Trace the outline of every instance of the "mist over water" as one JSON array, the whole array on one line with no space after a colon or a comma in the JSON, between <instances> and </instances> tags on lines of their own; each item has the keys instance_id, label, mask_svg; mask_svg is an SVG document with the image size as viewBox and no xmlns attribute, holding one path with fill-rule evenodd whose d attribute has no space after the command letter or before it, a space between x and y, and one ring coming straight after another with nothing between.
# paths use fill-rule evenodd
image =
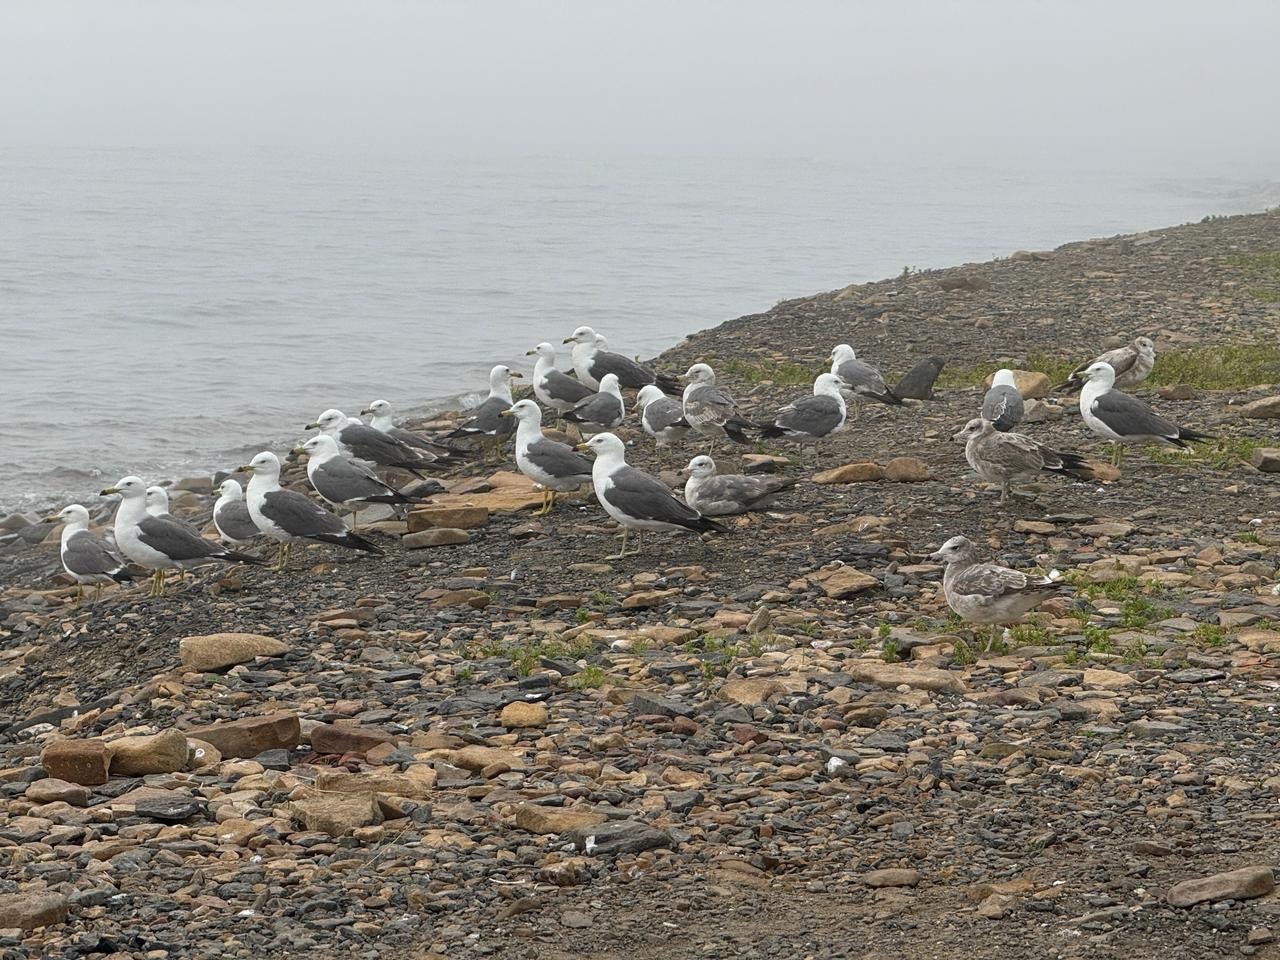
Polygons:
<instances>
[{"instance_id":1,"label":"mist over water","mask_svg":"<svg viewBox=\"0 0 1280 960\"><path fill-rule=\"evenodd\" d=\"M558 343L580 323L595 325L623 353L650 357L696 330L792 297L898 273L903 266L934 267L1226 213L1257 210L1280 201L1280 186L1262 181L1149 179L1126 175L1041 176L976 167L883 166L817 159L474 160L262 150L253 153L72 149L0 153L0 341L7 411L0 503L6 509L80 495L127 472L158 479L231 467L265 444L284 447L325 407L353 413L380 397L411 414L484 392L493 363L531 370L525 351L542 339Z\"/></svg>"}]
</instances>

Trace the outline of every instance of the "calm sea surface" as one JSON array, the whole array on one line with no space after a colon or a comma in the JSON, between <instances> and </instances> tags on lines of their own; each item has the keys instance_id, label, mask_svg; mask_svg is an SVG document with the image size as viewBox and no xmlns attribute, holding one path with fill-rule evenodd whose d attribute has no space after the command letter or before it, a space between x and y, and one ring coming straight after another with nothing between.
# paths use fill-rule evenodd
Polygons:
<instances>
[{"instance_id":1,"label":"calm sea surface","mask_svg":"<svg viewBox=\"0 0 1280 960\"><path fill-rule=\"evenodd\" d=\"M81 496L129 472L155 480L235 465L266 444L284 448L325 407L355 412L377 397L415 413L485 391L488 367L500 361L528 371L525 350L542 339L558 343L578 324L596 325L622 353L651 356L696 330L788 298L900 272L903 266L933 267L1224 214L1255 211L1280 203L1277 182L1002 171L969 167L864 165L824 160L463 160L273 152L226 154L89 150L25 152L0 148L0 507L0 511Z\"/></svg>"}]
</instances>

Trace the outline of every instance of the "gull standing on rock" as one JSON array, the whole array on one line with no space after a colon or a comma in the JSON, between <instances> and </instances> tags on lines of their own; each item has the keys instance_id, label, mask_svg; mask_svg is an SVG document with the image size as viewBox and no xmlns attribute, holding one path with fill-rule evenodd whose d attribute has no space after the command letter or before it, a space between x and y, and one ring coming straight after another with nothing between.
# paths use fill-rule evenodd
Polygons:
<instances>
[{"instance_id":1,"label":"gull standing on rock","mask_svg":"<svg viewBox=\"0 0 1280 960\"><path fill-rule=\"evenodd\" d=\"M755 426L739 416L735 400L716 386L716 376L709 364L697 363L690 367L685 376L688 383L683 392L682 402L685 420L696 433L710 438L713 446L716 439L727 437L739 443L749 443L743 431Z\"/></svg>"},{"instance_id":2,"label":"gull standing on rock","mask_svg":"<svg viewBox=\"0 0 1280 960\"><path fill-rule=\"evenodd\" d=\"M991 422L997 431L1007 432L1022 421L1025 408L1023 397L1017 388L1013 371L1007 368L998 370L994 375L991 388L985 394L982 406L982 419Z\"/></svg>"},{"instance_id":3,"label":"gull standing on rock","mask_svg":"<svg viewBox=\"0 0 1280 960\"><path fill-rule=\"evenodd\" d=\"M299 539L315 541L378 554L382 552L375 544L349 530L344 522L304 494L280 487L281 463L274 453L264 451L253 458L250 463L237 468L236 472L252 473L246 492L246 500L251 517L262 533L278 542L280 546L273 570L282 571L288 562L292 542Z\"/></svg>"},{"instance_id":4,"label":"gull standing on rock","mask_svg":"<svg viewBox=\"0 0 1280 960\"><path fill-rule=\"evenodd\" d=\"M1065 585L1060 577L1029 575L997 564L978 562L974 545L965 537L956 535L928 558L946 564L943 580L943 592L951 609L968 623L992 626L992 633L984 649L989 649L999 626L1017 622L1033 609L1063 589Z\"/></svg>"},{"instance_id":5,"label":"gull standing on rock","mask_svg":"<svg viewBox=\"0 0 1280 960\"><path fill-rule=\"evenodd\" d=\"M1007 501L1011 484L1031 481L1044 472L1074 477L1083 480L1094 479L1093 471L1082 457L1076 454L1055 451L1022 434L999 432L991 422L983 418L974 418L952 437L954 441L965 443L965 456L972 469L986 482L999 484L1001 505Z\"/></svg>"},{"instance_id":6,"label":"gull standing on rock","mask_svg":"<svg viewBox=\"0 0 1280 960\"><path fill-rule=\"evenodd\" d=\"M227 478L219 485L219 496L213 507L213 521L222 541L232 544L243 544L256 539L261 533L249 513L242 486L234 478Z\"/></svg>"},{"instance_id":7,"label":"gull standing on rock","mask_svg":"<svg viewBox=\"0 0 1280 960\"><path fill-rule=\"evenodd\" d=\"M573 492L592 479L592 461L582 456L568 445L544 436L541 429L541 410L533 400L525 399L516 403L501 415L516 418L515 460L518 468L528 478L543 488L544 494L542 507L533 516L543 516L552 510L558 492Z\"/></svg>"},{"instance_id":8,"label":"gull standing on rock","mask_svg":"<svg viewBox=\"0 0 1280 960\"><path fill-rule=\"evenodd\" d=\"M598 392L578 402L571 411L566 412L563 416L565 420L578 424L580 430L587 430L596 433L608 430L620 424L624 418L626 410L617 375L613 373L607 373L602 376Z\"/></svg>"},{"instance_id":9,"label":"gull standing on rock","mask_svg":"<svg viewBox=\"0 0 1280 960\"><path fill-rule=\"evenodd\" d=\"M768 509L776 503L779 494L795 486L798 481L794 479L758 476L717 474L715 461L709 456L701 455L693 458L682 472L688 478L684 488L684 500L702 516L719 516L741 514L750 511Z\"/></svg>"},{"instance_id":10,"label":"gull standing on rock","mask_svg":"<svg viewBox=\"0 0 1280 960\"><path fill-rule=\"evenodd\" d=\"M522 379L523 375L504 365L496 365L491 370L489 376L490 389L487 398L470 411L470 416L456 429L445 435L446 439L473 437L487 437L493 445L492 454L496 457L504 441L514 433L514 423L508 418L504 418L499 415L513 404L512 378Z\"/></svg>"},{"instance_id":11,"label":"gull standing on rock","mask_svg":"<svg viewBox=\"0 0 1280 960\"><path fill-rule=\"evenodd\" d=\"M1146 380L1153 370L1156 357L1154 342L1146 336L1139 336L1124 346L1108 351L1091 361L1081 364L1071 373L1066 381L1054 389L1075 391L1082 388L1088 368L1098 363L1108 363L1115 372L1115 386L1119 388L1133 387Z\"/></svg>"},{"instance_id":12,"label":"gull standing on rock","mask_svg":"<svg viewBox=\"0 0 1280 960\"><path fill-rule=\"evenodd\" d=\"M436 468L439 458L429 452L415 449L382 431L366 425L336 409L330 409L323 412L316 421L307 425L306 429L318 429L321 433L332 437L348 450L353 457L386 468L392 468L404 470L420 478L425 478L421 471Z\"/></svg>"},{"instance_id":13,"label":"gull standing on rock","mask_svg":"<svg viewBox=\"0 0 1280 960\"><path fill-rule=\"evenodd\" d=\"M846 389L857 396L868 398L887 405L901 405L902 401L885 383L879 371L872 365L857 358L854 350L850 344L838 344L831 350L831 373L840 377L846 385Z\"/></svg>"},{"instance_id":14,"label":"gull standing on rock","mask_svg":"<svg viewBox=\"0 0 1280 960\"><path fill-rule=\"evenodd\" d=\"M1213 436L1179 426L1155 413L1145 402L1114 389L1115 373L1109 364L1100 361L1087 368L1082 375L1084 383L1079 399L1079 408L1085 424L1097 435L1114 443L1112 465L1119 463L1121 444L1149 442L1186 449L1189 441L1213 440Z\"/></svg>"},{"instance_id":15,"label":"gull standing on rock","mask_svg":"<svg viewBox=\"0 0 1280 960\"><path fill-rule=\"evenodd\" d=\"M823 373L817 377L814 383L812 396L801 398L779 409L772 423L763 429L762 436L770 438L782 437L802 441L811 441L816 449L818 441L826 438L843 429L847 421L847 407L842 392L848 385L837 374Z\"/></svg>"},{"instance_id":16,"label":"gull standing on rock","mask_svg":"<svg viewBox=\"0 0 1280 960\"><path fill-rule=\"evenodd\" d=\"M134 580L125 562L110 549L105 540L92 536L88 531L90 516L88 511L83 505L73 504L64 508L60 513L45 518L44 523L62 522L60 557L64 569L77 585L76 597L83 597L83 585L93 584L95 588L94 601L99 599L103 585L109 583L125 583Z\"/></svg>"},{"instance_id":17,"label":"gull standing on rock","mask_svg":"<svg viewBox=\"0 0 1280 960\"><path fill-rule=\"evenodd\" d=\"M407 505L423 502L423 498L404 494L380 480L372 470L343 456L336 440L330 436L322 434L311 438L292 452L307 455L307 474L312 486L323 499L334 505L351 509L354 530L361 506L372 504Z\"/></svg>"},{"instance_id":18,"label":"gull standing on rock","mask_svg":"<svg viewBox=\"0 0 1280 960\"><path fill-rule=\"evenodd\" d=\"M572 409L577 403L593 394L594 388L562 372L555 366L556 354L554 346L546 341L526 353L537 357L532 378L532 387L537 400L549 409L562 414Z\"/></svg>"},{"instance_id":19,"label":"gull standing on rock","mask_svg":"<svg viewBox=\"0 0 1280 960\"><path fill-rule=\"evenodd\" d=\"M383 398L372 402L361 414L371 416L368 426L412 448L434 454L437 459L450 460L463 459L463 453L447 445L395 425L394 420L395 412L391 403Z\"/></svg>"},{"instance_id":20,"label":"gull standing on rock","mask_svg":"<svg viewBox=\"0 0 1280 960\"><path fill-rule=\"evenodd\" d=\"M596 458L591 468L594 492L603 509L624 528L620 552L605 559L619 559L639 552L643 545L644 532L651 530L706 532L727 530L722 525L702 517L690 507L676 499L661 481L627 464L623 441L612 433L600 433L579 446L593 451ZM640 530L640 544L629 554L626 548L630 529Z\"/></svg>"},{"instance_id":21,"label":"gull standing on rock","mask_svg":"<svg viewBox=\"0 0 1280 960\"><path fill-rule=\"evenodd\" d=\"M563 342L574 344L571 354L572 364L580 381L593 389L598 389L605 374L614 373L622 387L638 390L648 384L655 384L667 394L679 393L679 384L669 376L657 374L625 356L603 349L602 339L590 326L580 326Z\"/></svg>"},{"instance_id":22,"label":"gull standing on rock","mask_svg":"<svg viewBox=\"0 0 1280 960\"><path fill-rule=\"evenodd\" d=\"M641 425L645 432L654 438L659 462L663 461L665 448L669 443L683 439L691 429L684 417L683 403L666 396L659 387L651 384L641 388L636 397L637 404L641 410Z\"/></svg>"},{"instance_id":23,"label":"gull standing on rock","mask_svg":"<svg viewBox=\"0 0 1280 960\"><path fill-rule=\"evenodd\" d=\"M114 534L117 547L129 560L153 571L151 597L164 593L165 571L169 569L185 570L211 561L236 562L260 564L259 558L233 551L202 537L187 525L172 518L153 516L146 511L146 484L137 477L129 476L100 492L104 496L118 494L122 497L114 520Z\"/></svg>"}]
</instances>

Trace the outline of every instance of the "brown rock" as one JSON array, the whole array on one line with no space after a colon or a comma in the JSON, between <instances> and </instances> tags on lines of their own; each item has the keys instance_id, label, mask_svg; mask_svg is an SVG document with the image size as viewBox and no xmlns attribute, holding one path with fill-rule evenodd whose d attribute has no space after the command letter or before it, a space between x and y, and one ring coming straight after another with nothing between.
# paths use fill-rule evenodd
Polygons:
<instances>
[{"instance_id":1,"label":"brown rock","mask_svg":"<svg viewBox=\"0 0 1280 960\"><path fill-rule=\"evenodd\" d=\"M491 603L493 598L486 592L474 589L450 590L430 601L432 608L439 609L465 605L477 609L483 609Z\"/></svg>"},{"instance_id":2,"label":"brown rock","mask_svg":"<svg viewBox=\"0 0 1280 960\"><path fill-rule=\"evenodd\" d=\"M366 754L372 747L392 742L393 738L382 731L366 728L320 724L312 728L310 740L313 750L320 754Z\"/></svg>"},{"instance_id":3,"label":"brown rock","mask_svg":"<svg viewBox=\"0 0 1280 960\"><path fill-rule=\"evenodd\" d=\"M921 879L920 873L914 869L898 868L886 868L888 869L873 870L863 875L863 881L867 886L875 888L894 887L914 887L918 885Z\"/></svg>"},{"instance_id":4,"label":"brown rock","mask_svg":"<svg viewBox=\"0 0 1280 960\"><path fill-rule=\"evenodd\" d=\"M516 769L524 766L523 758L515 752L498 747L470 746L458 750L446 751L447 755L445 759L457 766L475 772L482 771L494 765L506 765L508 769Z\"/></svg>"},{"instance_id":5,"label":"brown rock","mask_svg":"<svg viewBox=\"0 0 1280 960\"><path fill-rule=\"evenodd\" d=\"M1239 410L1239 415L1248 418L1280 418L1280 396L1274 396L1253 401L1242 406Z\"/></svg>"},{"instance_id":6,"label":"brown rock","mask_svg":"<svg viewBox=\"0 0 1280 960\"><path fill-rule=\"evenodd\" d=\"M408 534L401 538L401 544L407 549L418 549L450 545L464 544L470 541L470 535L462 528L439 527L426 529Z\"/></svg>"},{"instance_id":7,"label":"brown rock","mask_svg":"<svg viewBox=\"0 0 1280 960\"><path fill-rule=\"evenodd\" d=\"M867 482L875 482L883 479L885 475L884 469L874 462L855 462L821 472L813 475L812 482L819 484L841 484Z\"/></svg>"},{"instance_id":8,"label":"brown rock","mask_svg":"<svg viewBox=\"0 0 1280 960\"><path fill-rule=\"evenodd\" d=\"M1025 400L1042 399L1048 396L1052 389L1053 384L1048 375L1042 372L1016 369L1012 371L1014 378L1014 386L1018 390ZM984 383L985 388L989 389L993 381L994 374L987 377Z\"/></svg>"},{"instance_id":9,"label":"brown rock","mask_svg":"<svg viewBox=\"0 0 1280 960\"><path fill-rule=\"evenodd\" d=\"M751 706L763 703L771 696L783 689L783 685L777 681L769 678L745 678L726 682L720 689L720 696L732 702L746 706Z\"/></svg>"},{"instance_id":10,"label":"brown rock","mask_svg":"<svg viewBox=\"0 0 1280 960\"><path fill-rule=\"evenodd\" d=\"M95 740L69 740L52 743L45 747L41 755L41 764L49 775L72 783L92 786L106 783L109 778L110 752L103 742Z\"/></svg>"},{"instance_id":11,"label":"brown rock","mask_svg":"<svg viewBox=\"0 0 1280 960\"><path fill-rule=\"evenodd\" d=\"M251 661L260 656L278 656L290 648L283 641L262 635L247 633L218 633L210 635L189 636L179 640L179 653L182 664L192 671L211 671Z\"/></svg>"},{"instance_id":12,"label":"brown rock","mask_svg":"<svg viewBox=\"0 0 1280 960\"><path fill-rule=\"evenodd\" d=\"M82 807L88 804L91 793L85 786L52 777L29 783L24 795L27 800L39 804L55 802L64 802L74 806Z\"/></svg>"},{"instance_id":13,"label":"brown rock","mask_svg":"<svg viewBox=\"0 0 1280 960\"><path fill-rule=\"evenodd\" d=\"M196 770L215 765L222 761L222 754L211 744L205 741L188 737L188 744L189 751L188 769Z\"/></svg>"},{"instance_id":14,"label":"brown rock","mask_svg":"<svg viewBox=\"0 0 1280 960\"><path fill-rule=\"evenodd\" d=\"M1168 891L1167 898L1170 905L1183 908L1206 902L1253 899L1271 893L1276 886L1271 867L1259 865L1243 868L1198 879L1185 881L1175 885Z\"/></svg>"},{"instance_id":15,"label":"brown rock","mask_svg":"<svg viewBox=\"0 0 1280 960\"><path fill-rule=\"evenodd\" d=\"M0 896L0 929L10 929L31 930L61 923L67 920L71 906L65 897L45 891L29 891Z\"/></svg>"},{"instance_id":16,"label":"brown rock","mask_svg":"<svg viewBox=\"0 0 1280 960\"><path fill-rule=\"evenodd\" d=\"M1258 448L1253 452L1250 461L1253 466L1263 472L1275 473L1280 472L1280 448Z\"/></svg>"},{"instance_id":17,"label":"brown rock","mask_svg":"<svg viewBox=\"0 0 1280 960\"><path fill-rule=\"evenodd\" d=\"M842 566L830 571L825 571L815 577L826 596L836 599L844 599L879 586L880 582L874 577L849 566Z\"/></svg>"},{"instance_id":18,"label":"brown rock","mask_svg":"<svg viewBox=\"0 0 1280 960\"><path fill-rule=\"evenodd\" d=\"M433 506L415 508L407 515L408 529L411 534L435 528L451 528L455 530L472 529L486 525L489 519L489 508L482 506Z\"/></svg>"},{"instance_id":19,"label":"brown rock","mask_svg":"<svg viewBox=\"0 0 1280 960\"><path fill-rule=\"evenodd\" d=\"M1013 529L1017 532L1046 536L1055 533L1057 529L1056 525L1044 521L1040 521L1019 519L1015 521Z\"/></svg>"},{"instance_id":20,"label":"brown rock","mask_svg":"<svg viewBox=\"0 0 1280 960\"><path fill-rule=\"evenodd\" d=\"M897 457L890 460L885 467L885 479L896 482L924 482L934 478L928 465L917 458L911 457Z\"/></svg>"},{"instance_id":21,"label":"brown rock","mask_svg":"<svg viewBox=\"0 0 1280 960\"><path fill-rule=\"evenodd\" d=\"M643 591L630 594L622 601L621 606L626 609L642 609L657 606L680 597L682 592L678 589Z\"/></svg>"},{"instance_id":22,"label":"brown rock","mask_svg":"<svg viewBox=\"0 0 1280 960\"><path fill-rule=\"evenodd\" d=\"M258 716L193 728L186 732L188 736L210 743L225 757L252 757L271 749L292 749L298 745L301 735L299 719L295 713L284 711L264 716Z\"/></svg>"},{"instance_id":23,"label":"brown rock","mask_svg":"<svg viewBox=\"0 0 1280 960\"><path fill-rule=\"evenodd\" d=\"M302 823L308 830L325 833L335 837L346 836L357 828L381 823L383 819L382 812L372 792L355 795L334 795L306 798L283 805L284 812L292 818Z\"/></svg>"},{"instance_id":24,"label":"brown rock","mask_svg":"<svg viewBox=\"0 0 1280 960\"><path fill-rule=\"evenodd\" d=\"M592 827L602 823L608 819L606 815L587 809L545 807L530 803L522 803L515 811L515 823L518 828L539 834L562 834L575 829Z\"/></svg>"},{"instance_id":25,"label":"brown rock","mask_svg":"<svg viewBox=\"0 0 1280 960\"><path fill-rule=\"evenodd\" d=\"M846 669L855 680L887 688L892 688L903 685L918 689L942 692L965 693L967 688L957 674L935 668L911 664L894 664L868 660L855 660Z\"/></svg>"},{"instance_id":26,"label":"brown rock","mask_svg":"<svg viewBox=\"0 0 1280 960\"><path fill-rule=\"evenodd\" d=\"M547 706L542 703L532 703L521 701L513 701L503 708L500 715L500 721L507 729L541 728L547 726L549 719L549 712Z\"/></svg>"},{"instance_id":27,"label":"brown rock","mask_svg":"<svg viewBox=\"0 0 1280 960\"><path fill-rule=\"evenodd\" d=\"M412 799L430 799L436 783L436 771L425 764L411 764L404 773L376 772L350 773L342 771L322 771L317 775L316 788L328 792L348 794L370 793L384 794Z\"/></svg>"},{"instance_id":28,"label":"brown rock","mask_svg":"<svg viewBox=\"0 0 1280 960\"><path fill-rule=\"evenodd\" d=\"M127 736L109 742L108 746L111 751L110 772L114 775L126 776L176 772L186 768L189 757L186 735L174 728L149 736Z\"/></svg>"},{"instance_id":29,"label":"brown rock","mask_svg":"<svg viewBox=\"0 0 1280 960\"><path fill-rule=\"evenodd\" d=\"M1118 521L1104 521L1082 526L1078 528L1081 533L1090 537L1108 537L1117 538L1127 536L1134 528L1132 524Z\"/></svg>"}]
</instances>

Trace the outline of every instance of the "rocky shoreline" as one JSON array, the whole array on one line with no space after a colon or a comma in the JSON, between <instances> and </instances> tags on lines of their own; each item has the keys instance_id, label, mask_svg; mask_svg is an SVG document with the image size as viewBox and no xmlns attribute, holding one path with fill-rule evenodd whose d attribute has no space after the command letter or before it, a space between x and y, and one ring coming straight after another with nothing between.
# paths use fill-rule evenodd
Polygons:
<instances>
[{"instance_id":1,"label":"rocky shoreline","mask_svg":"<svg viewBox=\"0 0 1280 960\"><path fill-rule=\"evenodd\" d=\"M831 483L784 459L776 467L804 479L772 512L733 520L727 537L657 539L642 556L604 563L615 533L592 499L566 498L548 518L531 518L541 499L519 476L474 465L446 479L451 491L411 519L374 524L388 555L356 560L317 546L283 576L253 569L210 572L156 600L112 589L96 606L77 602L58 572L56 533L10 517L0 577L0 957L50 957L535 957L1121 957L1277 955L1280 780L1276 689L1280 681L1280 487L1250 462L1280 443L1280 216L1271 212L1077 244L794 299L694 336L656 361L668 373L707 360L748 410L763 412L806 390L833 343L849 341L895 376L931 354L948 359L935 400L903 409L865 409L823 455L822 469L858 464ZM1003 509L968 474L952 433L977 411L984 376L1000 358L1047 373L1142 332L1162 351L1149 392L1160 408L1223 439L1189 458L1130 451L1114 483L1041 483ZM996 650L982 655L946 609L928 551L958 533L1014 567L1056 566L1075 587ZM1059 447L1099 455L1068 402L1038 404L1025 432ZM198 478L175 486L174 512L204 522L212 500ZM632 461L656 470L652 447L633 427ZM794 450L749 450L760 464Z\"/></svg>"}]
</instances>

